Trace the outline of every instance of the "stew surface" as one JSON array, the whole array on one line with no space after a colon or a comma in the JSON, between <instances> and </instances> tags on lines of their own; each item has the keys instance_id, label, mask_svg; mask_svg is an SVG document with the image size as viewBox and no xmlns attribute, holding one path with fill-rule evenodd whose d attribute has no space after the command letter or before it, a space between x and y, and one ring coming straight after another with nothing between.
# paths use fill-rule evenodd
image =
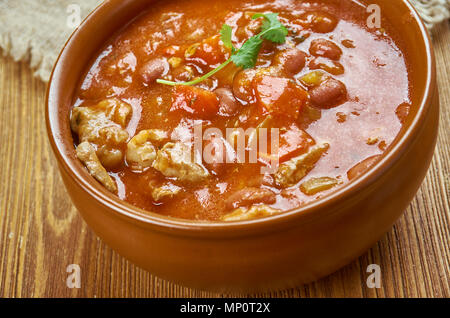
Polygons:
<instances>
[{"instance_id":1,"label":"stew surface","mask_svg":"<svg viewBox=\"0 0 450 318\"><path fill-rule=\"evenodd\" d=\"M396 138L409 112L409 96L408 65L399 41L385 20L380 28L368 28L367 21L370 14L362 2L349 0L341 1L248 0L208 1L195 0L185 1L170 0L151 3L149 9L116 34L96 57L80 83L70 120L78 157L97 180L120 198L138 207L165 215L187 219L233 221L276 214L308 203L326 195L365 172ZM166 85L157 79L179 83L196 80L224 63L250 38L260 33L270 22L268 14L287 28L284 44L264 38L254 67L244 69L231 62L212 76L194 85ZM250 141L261 140L265 130L270 134L274 128L278 136L267 137L268 148L250 148ZM224 24L231 26L233 50L225 43L221 30ZM238 140L245 140L247 152L243 161L237 155ZM201 146L196 148L194 132L201 128ZM262 171L275 158L279 164L270 172ZM250 159L250 151L256 151L256 162ZM271 142L277 137L278 147ZM213 156L205 160L205 153Z\"/></svg>"}]
</instances>

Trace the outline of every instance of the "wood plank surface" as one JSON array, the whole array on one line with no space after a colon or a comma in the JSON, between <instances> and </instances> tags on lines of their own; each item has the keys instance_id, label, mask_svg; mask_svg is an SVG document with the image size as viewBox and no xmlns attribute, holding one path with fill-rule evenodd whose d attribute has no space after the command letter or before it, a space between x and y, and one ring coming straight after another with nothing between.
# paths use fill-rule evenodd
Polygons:
<instances>
[{"instance_id":1,"label":"wood plank surface","mask_svg":"<svg viewBox=\"0 0 450 318\"><path fill-rule=\"evenodd\" d=\"M47 140L44 116L45 84L34 78L26 63L15 63L10 58L0 58L0 279L0 297L200 297L241 296L245 295L221 295L185 288L160 279L133 265L113 251L95 236L78 214L67 195L56 168L56 163ZM450 27L448 23L435 28L433 34L437 60L441 102L441 122L437 149L427 177L412 203L390 232L363 256L339 271L317 282L294 289L256 296L297 297L450 297L450 166ZM369 264L379 264L381 268L381 289L369 289L366 284L367 275L366 270ZM81 289L71 289L66 286L67 273L66 269L69 264L79 264L81 271Z\"/></svg>"}]
</instances>

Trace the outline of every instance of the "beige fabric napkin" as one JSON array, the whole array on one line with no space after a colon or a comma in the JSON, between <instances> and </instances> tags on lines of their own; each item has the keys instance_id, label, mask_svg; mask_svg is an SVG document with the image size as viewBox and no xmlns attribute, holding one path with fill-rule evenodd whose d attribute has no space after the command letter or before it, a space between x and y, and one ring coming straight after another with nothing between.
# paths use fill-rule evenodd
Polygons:
<instances>
[{"instance_id":1,"label":"beige fabric napkin","mask_svg":"<svg viewBox=\"0 0 450 318\"><path fill-rule=\"evenodd\" d=\"M0 46L3 50L3 54L12 56L17 61L22 60L27 60L37 76L46 82L48 81L54 64L64 44L70 35L74 30L78 21L83 18L102 1L98 0L0 0Z\"/></svg>"},{"instance_id":2,"label":"beige fabric napkin","mask_svg":"<svg viewBox=\"0 0 450 318\"><path fill-rule=\"evenodd\" d=\"M445 20L450 18L450 0L408 0L413 4L428 28L431 29L435 25Z\"/></svg>"},{"instance_id":3,"label":"beige fabric napkin","mask_svg":"<svg viewBox=\"0 0 450 318\"><path fill-rule=\"evenodd\" d=\"M100 0L0 0L0 46L3 50L4 54L12 56L16 61L23 60L28 60L35 71L35 75L47 82L50 76L53 65L65 42L75 28L78 21L84 17L102 1ZM416 7L429 27L449 18L449 8L450 0L410 0Z\"/></svg>"}]
</instances>

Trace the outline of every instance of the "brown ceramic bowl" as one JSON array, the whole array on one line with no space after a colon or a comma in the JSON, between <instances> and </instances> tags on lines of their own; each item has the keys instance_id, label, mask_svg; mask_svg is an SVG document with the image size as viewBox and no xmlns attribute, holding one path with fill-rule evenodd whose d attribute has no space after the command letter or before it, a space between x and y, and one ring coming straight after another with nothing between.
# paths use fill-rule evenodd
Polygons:
<instances>
[{"instance_id":1,"label":"brown ceramic bowl","mask_svg":"<svg viewBox=\"0 0 450 318\"><path fill-rule=\"evenodd\" d=\"M55 67L49 86L46 113L48 134L67 191L86 222L106 243L126 258L158 276L186 286L217 291L258 291L291 287L323 277L348 263L363 253L388 231L413 198L427 171L434 150L438 128L439 103L435 75L435 62L429 37L417 14L407 1L378 0L383 15L397 30L405 42L405 48L413 70L411 78L414 88L411 98L413 114L394 143L379 162L363 176L330 195L308 205L273 217L233 223L205 223L171 218L141 210L122 201L107 191L91 177L76 157L69 122L69 114L75 90L84 71L107 39L151 4L149 0L109 0L97 8L74 33L63 50Z\"/></svg>"}]
</instances>

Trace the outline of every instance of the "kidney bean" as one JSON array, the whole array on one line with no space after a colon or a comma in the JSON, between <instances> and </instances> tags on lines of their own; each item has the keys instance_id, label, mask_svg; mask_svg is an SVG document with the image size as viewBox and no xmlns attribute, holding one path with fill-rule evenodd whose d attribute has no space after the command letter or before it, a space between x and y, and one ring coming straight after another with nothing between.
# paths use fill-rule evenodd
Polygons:
<instances>
[{"instance_id":1,"label":"kidney bean","mask_svg":"<svg viewBox=\"0 0 450 318\"><path fill-rule=\"evenodd\" d=\"M150 84L152 83L162 76L166 75L169 69L169 65L166 59L162 58L156 58L149 61L142 66L140 70L140 74L142 79L146 84Z\"/></svg>"},{"instance_id":2,"label":"kidney bean","mask_svg":"<svg viewBox=\"0 0 450 318\"><path fill-rule=\"evenodd\" d=\"M315 32L322 33L326 33L330 32L334 30L338 22L336 18L330 14L322 11L313 11L311 12L307 12L301 15L300 20L301 25L310 29Z\"/></svg>"},{"instance_id":3,"label":"kidney bean","mask_svg":"<svg viewBox=\"0 0 450 318\"><path fill-rule=\"evenodd\" d=\"M231 116L235 114L238 110L239 106L239 103L235 98L231 89L227 88L219 88L214 91L218 97L219 101L219 114L223 116Z\"/></svg>"},{"instance_id":4,"label":"kidney bean","mask_svg":"<svg viewBox=\"0 0 450 318\"><path fill-rule=\"evenodd\" d=\"M329 78L323 82L318 86L310 90L310 101L316 106L323 109L335 107L341 103L345 100L347 95L347 91L345 85L341 82L333 78Z\"/></svg>"},{"instance_id":5,"label":"kidney bean","mask_svg":"<svg viewBox=\"0 0 450 318\"><path fill-rule=\"evenodd\" d=\"M187 81L191 81L194 77L195 76L194 71L190 66L180 66L178 67L173 69L172 72L172 76L175 81L182 81L180 82Z\"/></svg>"},{"instance_id":6,"label":"kidney bean","mask_svg":"<svg viewBox=\"0 0 450 318\"><path fill-rule=\"evenodd\" d=\"M274 58L273 65L279 65L283 71L292 76L300 72L304 68L305 64L306 53L296 48L292 48L279 52Z\"/></svg>"},{"instance_id":7,"label":"kidney bean","mask_svg":"<svg viewBox=\"0 0 450 318\"><path fill-rule=\"evenodd\" d=\"M236 97L244 101L249 102L254 98L252 82L257 72L255 69L246 69L237 73L233 81L233 92Z\"/></svg>"},{"instance_id":8,"label":"kidney bean","mask_svg":"<svg viewBox=\"0 0 450 318\"><path fill-rule=\"evenodd\" d=\"M309 50L310 53L315 56L320 56L328 58L334 60L339 60L342 54L342 50L333 42L325 39L316 39L311 42L311 44Z\"/></svg>"},{"instance_id":9,"label":"kidney bean","mask_svg":"<svg viewBox=\"0 0 450 318\"><path fill-rule=\"evenodd\" d=\"M357 164L353 167L347 172L347 176L349 180L352 180L356 178L366 172L381 156L382 155L376 155L368 158L364 160Z\"/></svg>"}]
</instances>

